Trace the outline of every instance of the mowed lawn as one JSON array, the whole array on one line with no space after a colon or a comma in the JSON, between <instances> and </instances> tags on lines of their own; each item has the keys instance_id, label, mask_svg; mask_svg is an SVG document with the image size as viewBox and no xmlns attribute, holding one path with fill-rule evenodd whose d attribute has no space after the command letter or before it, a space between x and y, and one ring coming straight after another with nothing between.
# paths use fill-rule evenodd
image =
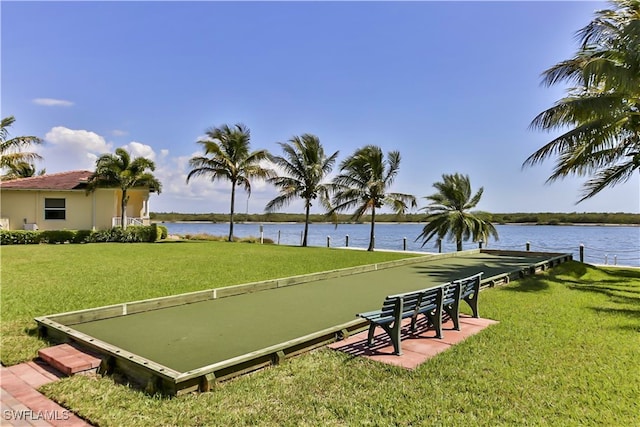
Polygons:
<instances>
[{"instance_id":1,"label":"mowed lawn","mask_svg":"<svg viewBox=\"0 0 640 427\"><path fill-rule=\"evenodd\" d=\"M243 243L183 241L148 244L125 244L113 243L70 245L44 245L2 246L1 251L1 286L2 342L0 357L3 364L9 365L32 358L46 343L34 337L36 324L33 317L125 302L309 273L406 258L406 254L351 251L321 248L307 248Z\"/></svg>"},{"instance_id":2,"label":"mowed lawn","mask_svg":"<svg viewBox=\"0 0 640 427\"><path fill-rule=\"evenodd\" d=\"M544 273L480 293L480 315L501 322L446 351L411 372L325 349L313 351L276 366L220 384L213 392L172 398L152 397L116 382L111 378L72 377L43 387L42 392L99 426L214 425L551 425L636 426L640 417L640 269L602 268L571 262ZM271 278L395 259L403 254L370 253L319 248L299 248L217 243L193 243L64 245L2 248L2 360L5 365L32 357L36 349L45 344L29 334L33 316Z\"/></svg>"}]
</instances>

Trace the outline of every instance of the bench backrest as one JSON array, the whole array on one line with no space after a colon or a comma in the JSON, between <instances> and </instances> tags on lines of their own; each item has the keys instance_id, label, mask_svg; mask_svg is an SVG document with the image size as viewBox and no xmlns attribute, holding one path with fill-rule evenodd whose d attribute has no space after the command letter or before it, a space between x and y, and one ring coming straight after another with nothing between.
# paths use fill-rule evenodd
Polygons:
<instances>
[{"instance_id":1,"label":"bench backrest","mask_svg":"<svg viewBox=\"0 0 640 427\"><path fill-rule=\"evenodd\" d=\"M443 287L452 285L449 283L432 288L400 294L392 295L386 297L382 307L382 312L383 316L395 316L394 310L397 310L396 305L400 299L401 305L401 317L405 318L413 315L417 312L422 312L433 309L437 307L443 291Z\"/></svg>"},{"instance_id":2,"label":"bench backrest","mask_svg":"<svg viewBox=\"0 0 640 427\"><path fill-rule=\"evenodd\" d=\"M421 312L421 313L435 309L442 303L443 297L444 289L449 287L450 283L447 283L433 288L425 289L421 291L422 297L418 304L415 308L417 312Z\"/></svg>"},{"instance_id":3,"label":"bench backrest","mask_svg":"<svg viewBox=\"0 0 640 427\"><path fill-rule=\"evenodd\" d=\"M388 316L396 316L396 310L401 311L401 317L403 318L407 317L413 313L420 302L422 293L420 290L415 292L412 292L387 296L384 301L381 311L383 317Z\"/></svg>"},{"instance_id":4,"label":"bench backrest","mask_svg":"<svg viewBox=\"0 0 640 427\"><path fill-rule=\"evenodd\" d=\"M480 289L480 284L483 272L479 273L453 282L456 283L460 286L461 298L466 298L472 295L476 296Z\"/></svg>"},{"instance_id":5,"label":"bench backrest","mask_svg":"<svg viewBox=\"0 0 640 427\"><path fill-rule=\"evenodd\" d=\"M446 306L454 303L460 299L461 291L461 284L457 282L453 282L442 285L443 289L443 304Z\"/></svg>"},{"instance_id":6,"label":"bench backrest","mask_svg":"<svg viewBox=\"0 0 640 427\"><path fill-rule=\"evenodd\" d=\"M387 296L384 301L381 310L381 317L392 317L396 315L397 308L401 302L401 298L397 296Z\"/></svg>"}]
</instances>

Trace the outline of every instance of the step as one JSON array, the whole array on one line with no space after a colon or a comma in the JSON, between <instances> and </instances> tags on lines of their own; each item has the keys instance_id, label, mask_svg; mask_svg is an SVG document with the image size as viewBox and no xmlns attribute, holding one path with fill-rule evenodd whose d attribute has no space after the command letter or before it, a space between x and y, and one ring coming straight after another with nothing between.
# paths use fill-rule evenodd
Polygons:
<instances>
[{"instance_id":1,"label":"step","mask_svg":"<svg viewBox=\"0 0 640 427\"><path fill-rule=\"evenodd\" d=\"M100 358L79 349L69 344L62 344L40 350L39 349L38 354L41 359L59 371L66 375L82 374L96 372L101 362Z\"/></svg>"}]
</instances>

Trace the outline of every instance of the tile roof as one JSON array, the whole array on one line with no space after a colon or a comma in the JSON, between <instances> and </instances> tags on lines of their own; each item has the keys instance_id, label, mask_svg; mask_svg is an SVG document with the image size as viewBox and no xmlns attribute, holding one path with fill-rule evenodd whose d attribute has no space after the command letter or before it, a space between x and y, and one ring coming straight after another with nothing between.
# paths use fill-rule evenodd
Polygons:
<instances>
[{"instance_id":1,"label":"tile roof","mask_svg":"<svg viewBox=\"0 0 640 427\"><path fill-rule=\"evenodd\" d=\"M36 190L72 190L85 188L87 179L92 175L91 171L82 170L80 171L71 171L32 177L0 182L0 189L13 189Z\"/></svg>"}]
</instances>

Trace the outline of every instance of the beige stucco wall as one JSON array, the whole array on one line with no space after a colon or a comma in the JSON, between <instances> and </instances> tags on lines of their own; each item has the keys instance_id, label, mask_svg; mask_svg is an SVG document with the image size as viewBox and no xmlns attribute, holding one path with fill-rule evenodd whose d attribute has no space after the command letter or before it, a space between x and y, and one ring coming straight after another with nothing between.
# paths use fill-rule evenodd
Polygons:
<instances>
[{"instance_id":1,"label":"beige stucco wall","mask_svg":"<svg viewBox=\"0 0 640 427\"><path fill-rule=\"evenodd\" d=\"M84 191L49 191L27 190L9 190L5 189L0 191L0 218L9 218L9 229L16 230L23 229L24 222L37 224L39 230L64 229L74 230L85 229L103 229L112 227L112 218L120 215L120 190L106 189L99 189L87 195ZM44 214L45 198L65 198L66 220L44 220ZM143 202L148 196L148 192L144 190L134 190L129 192L130 197L127 207L127 217L142 217L144 206Z\"/></svg>"},{"instance_id":2,"label":"beige stucco wall","mask_svg":"<svg viewBox=\"0 0 640 427\"><path fill-rule=\"evenodd\" d=\"M146 198L148 198L148 191L144 190L128 190L127 194L129 198L127 205L126 213L127 217L144 217L143 207L143 203ZM122 193L119 189L114 192L116 210L118 216L120 213L121 199Z\"/></svg>"}]
</instances>

